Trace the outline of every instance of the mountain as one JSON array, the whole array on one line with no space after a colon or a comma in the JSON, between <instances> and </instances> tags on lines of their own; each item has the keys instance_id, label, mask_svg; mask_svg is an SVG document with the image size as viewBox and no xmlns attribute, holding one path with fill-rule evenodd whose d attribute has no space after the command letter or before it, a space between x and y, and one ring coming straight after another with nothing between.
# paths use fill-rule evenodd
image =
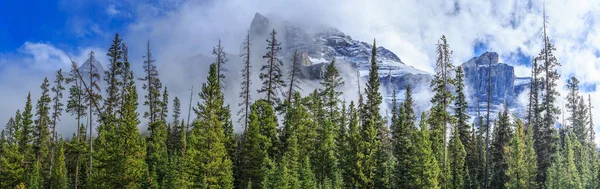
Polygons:
<instances>
[{"instance_id":1,"label":"mountain","mask_svg":"<svg viewBox=\"0 0 600 189\"><path fill-rule=\"evenodd\" d=\"M307 80L314 80L321 79L325 67L333 58L341 65L349 66L351 70L345 76L345 81L360 79L363 84L366 80L369 72L372 44L354 39L335 28L323 26L308 30L287 21L274 21L257 12L251 23L249 31L252 39L266 39L269 32L274 29L278 32L277 36L282 44L281 56L285 63L296 49L302 54L303 78ZM467 90L470 103L470 114L474 117L477 111L476 99L479 98L480 112L486 109L488 65L491 61L491 82L492 86L491 97L492 112L497 112L503 109L505 103L512 109L523 109L517 99L522 92L528 89L529 83L529 78L519 78L514 75L514 68L510 65L498 62L498 54L494 52L487 52L471 59L461 65L465 72ZM381 87L384 98L391 103L392 91L396 90L398 98L402 98L406 86L410 85L417 94L415 99L417 106L417 111L423 111L429 108L431 95L430 86L432 74L418 69L405 63L393 52L380 45L377 49L377 61L381 83Z\"/></svg>"},{"instance_id":2,"label":"mountain","mask_svg":"<svg viewBox=\"0 0 600 189\"><path fill-rule=\"evenodd\" d=\"M520 103L518 98L520 94L529 89L530 77L517 77L514 73L514 67L504 63L500 63L498 54L494 52L486 52L478 57L475 57L466 62L461 65L465 73L465 81L466 85L471 92L468 93L468 96L471 101L470 112L477 112L477 100L479 100L480 113L487 109L488 87L488 81L491 85L491 94L490 99L492 108L491 108L494 113L502 110L505 104L519 114L523 114L524 105ZM488 80L488 75L490 76L489 81Z\"/></svg>"}]
</instances>

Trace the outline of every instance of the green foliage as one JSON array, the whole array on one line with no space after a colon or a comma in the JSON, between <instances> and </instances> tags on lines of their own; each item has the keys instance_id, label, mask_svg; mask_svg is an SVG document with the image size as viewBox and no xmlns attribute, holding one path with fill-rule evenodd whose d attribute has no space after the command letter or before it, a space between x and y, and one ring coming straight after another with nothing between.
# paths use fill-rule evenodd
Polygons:
<instances>
[{"instance_id":1,"label":"green foliage","mask_svg":"<svg viewBox=\"0 0 600 189\"><path fill-rule=\"evenodd\" d=\"M55 189L65 189L68 187L67 176L67 171L65 163L64 146L64 142L62 140L58 141L57 148L54 159L54 164L51 171L50 184L50 188Z\"/></svg>"},{"instance_id":2,"label":"green foliage","mask_svg":"<svg viewBox=\"0 0 600 189\"><path fill-rule=\"evenodd\" d=\"M465 187L466 183L464 178L468 176L466 167L465 166L465 162L466 152L464 147L460 139L459 128L455 128L449 143L449 162L450 170L448 182L448 188L460 189Z\"/></svg>"},{"instance_id":3,"label":"green foliage","mask_svg":"<svg viewBox=\"0 0 600 189\"><path fill-rule=\"evenodd\" d=\"M193 124L193 128L189 140L190 147L187 151L187 156L189 164L188 174L192 183L192 187L209 188L233 188L232 162L229 158L225 144L226 140L223 128L222 123L219 119L219 110L221 106L218 102L219 98L222 94L220 92L220 87L217 80L216 64L211 64L207 83L202 84L202 90L199 97L203 100L203 104L198 103L196 111L198 118Z\"/></svg>"},{"instance_id":4,"label":"green foliage","mask_svg":"<svg viewBox=\"0 0 600 189\"><path fill-rule=\"evenodd\" d=\"M429 132L426 121L427 117L424 112L421 116L421 120L419 124L420 132L414 132L410 135L413 140L416 148L413 160L414 165L410 171L411 175L414 175L415 179L413 185L417 188L440 188L439 183L440 166L432 150L432 143L430 140Z\"/></svg>"},{"instance_id":5,"label":"green foliage","mask_svg":"<svg viewBox=\"0 0 600 189\"><path fill-rule=\"evenodd\" d=\"M279 52L282 48L280 47L281 43L276 38L277 33L274 29L269 33L269 37L267 40L267 53L262 57L267 60L266 64L262 65L261 70L259 77L262 81L262 87L258 91L258 93L265 93L265 100L272 106L277 106L282 103L280 98L279 100L279 93L282 87L286 87L286 84L282 77L283 77L281 67L283 66L283 62L279 58Z\"/></svg>"},{"instance_id":6,"label":"green foliage","mask_svg":"<svg viewBox=\"0 0 600 189\"><path fill-rule=\"evenodd\" d=\"M509 146L512 136L512 132L510 126L508 111L508 109L506 106L503 112L498 114L498 120L496 123L496 128L493 129L493 139L491 143L490 156L489 155L490 161L492 177L491 181L490 186L493 187L503 188L506 183L507 183L509 178L505 175L508 168L508 164L507 155L505 149Z\"/></svg>"},{"instance_id":7,"label":"green foliage","mask_svg":"<svg viewBox=\"0 0 600 189\"><path fill-rule=\"evenodd\" d=\"M239 180L241 180L239 188L247 188L248 186L252 186L252 188L263 188L262 183L266 176L265 172L263 172L270 161L268 154L270 147L269 139L260 133L261 127L259 114L262 109L272 109L269 104L264 101L256 101L251 107L250 121L248 127L242 136L239 162L240 166Z\"/></svg>"}]
</instances>

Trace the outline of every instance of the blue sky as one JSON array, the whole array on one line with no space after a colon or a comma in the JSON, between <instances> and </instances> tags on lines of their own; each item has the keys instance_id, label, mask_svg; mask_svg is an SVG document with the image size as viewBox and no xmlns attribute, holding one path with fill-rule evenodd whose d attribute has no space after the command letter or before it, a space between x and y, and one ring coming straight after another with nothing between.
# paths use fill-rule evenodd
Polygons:
<instances>
[{"instance_id":1,"label":"blue sky","mask_svg":"<svg viewBox=\"0 0 600 189\"><path fill-rule=\"evenodd\" d=\"M466 0L445 1L435 0L376 1L362 0L337 1L331 0L280 1L276 0L203 0L199 1L179 0L62 0L52 1L34 0L30 1L2 0L0 6L0 88L7 89L0 92L8 103L0 103L0 115L7 115L22 107L23 98L29 90L36 97L41 80L59 68L68 69L70 55L76 62L83 62L89 50L94 50L101 62L106 62L105 54L115 33L119 32L129 47L135 69L141 69L141 55L146 41L151 40L153 51L159 65L167 67L174 71L162 74L164 82L173 87L174 96L189 96L188 86L177 86L177 83L186 82L188 78L182 78L181 75L194 75L199 81L204 78L204 72L196 73L184 67L177 67L176 63L199 54L208 54L218 39L222 39L227 51L235 55L254 14L259 12L269 17L295 22L307 27L324 25L334 27L358 40L367 41L377 38L377 43L393 51L406 63L422 70L433 72L435 52L433 46L441 35L446 35L453 53L453 63L459 64L486 51L494 51L498 53L502 62L515 66L516 76L528 76L530 60L541 50L542 7L545 1L549 26L548 32L557 49L555 53L562 65L558 70L562 77L559 86L563 87L568 76L578 76L585 93L600 96L596 87L600 82L600 39L600 1L538 0L476 1ZM600 107L599 98L594 105Z\"/></svg>"}]
</instances>

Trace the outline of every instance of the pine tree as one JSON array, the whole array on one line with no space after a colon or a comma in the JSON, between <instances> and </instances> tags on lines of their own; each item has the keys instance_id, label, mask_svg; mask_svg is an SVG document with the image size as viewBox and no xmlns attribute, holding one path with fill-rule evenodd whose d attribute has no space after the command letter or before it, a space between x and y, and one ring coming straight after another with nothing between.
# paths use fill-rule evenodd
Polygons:
<instances>
[{"instance_id":1,"label":"pine tree","mask_svg":"<svg viewBox=\"0 0 600 189\"><path fill-rule=\"evenodd\" d=\"M579 125L576 125L577 117L577 110L579 103L580 98L579 93L579 82L577 78L573 77L572 77L567 80L567 86L568 94L566 98L567 103L566 105L566 109L571 115L567 118L570 123L570 128L573 129L579 137L579 135L584 134L582 133L577 133L578 132L582 132L582 130L580 130Z\"/></svg>"},{"instance_id":2,"label":"pine tree","mask_svg":"<svg viewBox=\"0 0 600 189\"><path fill-rule=\"evenodd\" d=\"M215 63L217 67L217 76L218 74L217 83L221 84L220 85L222 89L224 86L225 80L224 82L225 77L225 73L227 70L224 66L226 62L228 62L227 54L228 53L224 52L224 48L221 44L221 40L219 38L218 43L217 47L213 47L212 53L216 58Z\"/></svg>"},{"instance_id":3,"label":"pine tree","mask_svg":"<svg viewBox=\"0 0 600 189\"><path fill-rule=\"evenodd\" d=\"M569 188L578 189L583 188L581 178L577 169L575 161L574 148L578 142L575 137L575 134L571 131L567 131L565 142L565 145L562 151L564 158L563 166L563 170L560 175L563 176L565 181L565 188Z\"/></svg>"},{"instance_id":4,"label":"pine tree","mask_svg":"<svg viewBox=\"0 0 600 189\"><path fill-rule=\"evenodd\" d=\"M240 56L242 57L244 65L241 71L242 75L242 90L239 95L241 102L237 105L241 108L237 113L238 117L239 115L238 123L243 123L244 127L244 130L246 130L249 121L248 118L250 111L250 106L252 99L250 95L250 87L252 83L250 79L251 75L251 51L250 53L251 45L250 35L248 31L243 44L243 52Z\"/></svg>"},{"instance_id":5,"label":"pine tree","mask_svg":"<svg viewBox=\"0 0 600 189\"><path fill-rule=\"evenodd\" d=\"M165 86L163 90L162 96L163 98L161 104L161 113L160 120L164 122L165 124L167 123L168 111L168 103L169 99L168 94L168 90L166 86Z\"/></svg>"},{"instance_id":6,"label":"pine tree","mask_svg":"<svg viewBox=\"0 0 600 189\"><path fill-rule=\"evenodd\" d=\"M25 157L25 167L30 174L30 169L33 165L35 161L35 156L32 143L34 142L34 127L33 120L31 95L29 92L28 94L24 110L20 115L18 110L15 117L15 123L21 127L21 129L15 130L18 134L15 135L18 141L18 148L22 153Z\"/></svg>"},{"instance_id":7,"label":"pine tree","mask_svg":"<svg viewBox=\"0 0 600 189\"><path fill-rule=\"evenodd\" d=\"M277 32L273 29L269 35L270 37L266 40L268 44L266 49L268 50L267 54L262 57L267 60L267 64L263 65L261 68L261 72L259 76L263 83L262 88L258 90L258 93L266 93L265 100L273 106L280 105L281 101L278 96L281 91L282 87L285 87L286 85L282 77L282 71L280 67L283 66L282 61L278 58L279 54L278 54L281 49L281 43L277 41L276 36Z\"/></svg>"},{"instance_id":8,"label":"pine tree","mask_svg":"<svg viewBox=\"0 0 600 189\"><path fill-rule=\"evenodd\" d=\"M71 141L78 145L82 136L80 136L82 123L81 119L87 115L86 111L87 107L84 101L85 93L83 85L83 81L78 70L77 65L73 60L71 63L71 69L67 78L65 78L66 83L72 85L69 89L69 95L66 106L66 112L73 116L74 115L77 121L76 139L77 140ZM76 189L79 185L79 154L76 154L76 158L74 174L75 176L74 183ZM85 135L85 132L82 134Z\"/></svg>"},{"instance_id":9,"label":"pine tree","mask_svg":"<svg viewBox=\"0 0 600 189\"><path fill-rule=\"evenodd\" d=\"M340 96L344 93L338 90L345 84L339 73L335 65L335 58L331 63L327 65L326 70L324 77L324 80L320 82L322 88L319 92L323 98L324 107L328 113L328 119L334 122L338 122L340 114L338 105L341 101ZM338 129L338 125L332 129L336 130Z\"/></svg>"},{"instance_id":10,"label":"pine tree","mask_svg":"<svg viewBox=\"0 0 600 189\"><path fill-rule=\"evenodd\" d=\"M258 101L252 104L248 128L244 132L240 147L240 165L241 172L240 174L241 186L237 186L240 188L248 188L250 185L253 188L262 188L262 182L266 175L263 171L266 165L269 160L268 151L270 148L269 139L260 132L261 127L260 122L260 110L271 109L269 104L263 101Z\"/></svg>"},{"instance_id":11,"label":"pine tree","mask_svg":"<svg viewBox=\"0 0 600 189\"><path fill-rule=\"evenodd\" d=\"M288 73L289 77L288 78L288 82L289 82L286 102L290 104L292 103L291 100L293 100L293 95L297 92L303 89L300 87L300 83L301 84L299 79L301 72L301 58L298 50L296 49L293 54L291 58L292 63Z\"/></svg>"},{"instance_id":12,"label":"pine tree","mask_svg":"<svg viewBox=\"0 0 600 189\"><path fill-rule=\"evenodd\" d=\"M469 175L467 173L467 169L465 166L465 162L466 152L461 140L459 130L460 129L455 127L451 138L449 144L449 159L450 163L449 164L450 170L448 182L448 188L452 188L459 189L464 188L466 185L465 181L465 177Z\"/></svg>"},{"instance_id":13,"label":"pine tree","mask_svg":"<svg viewBox=\"0 0 600 189\"><path fill-rule=\"evenodd\" d=\"M179 119L181 115L181 103L178 97L175 97L173 101L173 115L172 113L173 121L168 128L170 128L170 132L169 132L167 145L169 152L169 156L171 157L175 155L179 155L180 153L179 149L181 149L181 145L179 142L180 135L186 130L180 130L180 121Z\"/></svg>"},{"instance_id":14,"label":"pine tree","mask_svg":"<svg viewBox=\"0 0 600 189\"><path fill-rule=\"evenodd\" d=\"M507 182L509 178L505 175L508 168L508 163L506 155L505 150L509 145L512 134L510 127L509 117L508 112L508 108L505 106L503 113L498 113L498 120L496 124L496 128L493 129L494 135L491 145L489 160L492 167L492 177L491 181L490 186L494 188L503 188Z\"/></svg>"},{"instance_id":15,"label":"pine tree","mask_svg":"<svg viewBox=\"0 0 600 189\"><path fill-rule=\"evenodd\" d=\"M409 112L413 112L411 104L412 104L411 90L408 86L406 92L405 102L398 106L395 96L396 92L393 93L392 110L392 123L391 128L392 130L393 152L396 162L394 184L397 188L414 188L415 186L410 184L415 180L415 175L413 175L408 171L413 169L412 155L414 154L415 150L414 138L411 136L415 129L414 123L414 115L409 115ZM411 121L410 118L413 118Z\"/></svg>"},{"instance_id":16,"label":"pine tree","mask_svg":"<svg viewBox=\"0 0 600 189\"><path fill-rule=\"evenodd\" d=\"M557 83L556 83L560 76L556 68L561 65L553 54L556 49L546 34L545 22L543 35L544 47L535 59L542 62L537 69L538 73L543 76L540 82L541 85L542 101L540 108L544 113L541 118L540 123L537 129L534 128L534 137L536 153L538 156L538 172L537 181L544 186L547 170L550 165L553 155L557 149L554 136L555 130L554 125L558 114L560 114L560 110L556 107L555 102L559 94L557 90ZM544 12L544 22L545 20L545 10Z\"/></svg>"},{"instance_id":17,"label":"pine tree","mask_svg":"<svg viewBox=\"0 0 600 189\"><path fill-rule=\"evenodd\" d=\"M369 73L369 78L365 92L367 98L366 102L362 108L363 114L361 117L362 125L361 133L362 139L362 143L360 147L364 156L360 158L361 163L363 166L360 174L364 175L359 182L359 187L364 188L373 188L374 172L377 166L375 156L376 152L381 146L381 134L380 130L383 126L383 120L380 114L380 105L382 102L382 97L379 91L380 82L378 72L379 69L377 63L376 54L377 56L376 47L375 39L372 47L371 66Z\"/></svg>"},{"instance_id":18,"label":"pine tree","mask_svg":"<svg viewBox=\"0 0 600 189\"><path fill-rule=\"evenodd\" d=\"M317 186L315 182L315 177L313 173L310 165L309 158L307 155L302 161L301 166L299 173L299 179L300 185L299 189L313 189L317 188Z\"/></svg>"},{"instance_id":19,"label":"pine tree","mask_svg":"<svg viewBox=\"0 0 600 189\"><path fill-rule=\"evenodd\" d=\"M52 119L50 127L52 128L51 133L51 141L52 149L51 147L50 157L54 158L54 154L55 148L54 144L56 141L57 136L56 129L57 122L60 121L60 116L62 115L63 107L64 104L61 102L63 97L64 85L63 87L64 78L62 74L62 69L59 69L59 71L57 71L57 75L55 81L54 80L55 85L53 86L51 90L54 94L52 98L52 108L53 110L52 115ZM50 164L50 170L52 170L53 164L53 159L51 159Z\"/></svg>"},{"instance_id":20,"label":"pine tree","mask_svg":"<svg viewBox=\"0 0 600 189\"><path fill-rule=\"evenodd\" d=\"M335 138L335 134L333 130L333 123L327 119L323 124L319 134L318 141L316 148L315 156L313 160L314 161L314 165L313 169L317 180L318 186L324 187L327 181L335 183L338 172L338 164L335 153L336 147Z\"/></svg>"},{"instance_id":21,"label":"pine tree","mask_svg":"<svg viewBox=\"0 0 600 189\"><path fill-rule=\"evenodd\" d=\"M534 147L533 132L534 131L530 130L526 133L524 142L525 144L524 154L525 170L526 171L524 176L523 177L526 182L526 188L537 188L538 184L536 180L537 170L537 156Z\"/></svg>"},{"instance_id":22,"label":"pine tree","mask_svg":"<svg viewBox=\"0 0 600 189\"><path fill-rule=\"evenodd\" d=\"M359 126L360 122L358 115L358 110L356 109L353 101L350 102L349 109L349 115L350 115L347 138L347 147L344 152L344 161L343 159L344 166L342 166L344 170L343 173L343 177L344 183L346 188L356 188L359 182L363 176L361 170L361 166L360 157L362 157L362 152L360 146L362 138Z\"/></svg>"},{"instance_id":23,"label":"pine tree","mask_svg":"<svg viewBox=\"0 0 600 189\"><path fill-rule=\"evenodd\" d=\"M471 139L472 137L471 129L468 121L470 117L467 113L468 104L467 101L464 90L465 90L464 77L464 73L462 68L459 65L456 70L456 97L454 105L455 107L455 113L454 117L457 119L457 123L456 127L458 127L459 133L459 137L465 149L473 144ZM470 154L467 150L467 156L471 156L474 154Z\"/></svg>"},{"instance_id":24,"label":"pine tree","mask_svg":"<svg viewBox=\"0 0 600 189\"><path fill-rule=\"evenodd\" d=\"M55 189L65 189L68 187L67 176L67 171L65 163L64 146L64 141L61 140L57 142L59 143L58 144L56 152L54 159L54 166L52 166L50 180L50 188Z\"/></svg>"},{"instance_id":25,"label":"pine tree","mask_svg":"<svg viewBox=\"0 0 600 189\"><path fill-rule=\"evenodd\" d=\"M94 115L98 115L102 119L102 115L100 115L99 108L99 104L102 99L100 87L100 75L98 69L94 65L97 60L96 60L94 51L90 51L88 60L90 67L88 68L89 80L88 82L82 81L82 82L86 91L85 97L84 97L87 107L89 107L89 111L88 115L89 121L89 125L87 126L89 129L89 164L88 175L91 175L93 172L93 156L94 152L93 147L93 127Z\"/></svg>"},{"instance_id":26,"label":"pine tree","mask_svg":"<svg viewBox=\"0 0 600 189\"><path fill-rule=\"evenodd\" d=\"M105 73L103 78L107 85L106 94L107 92L106 98L104 102L103 112L107 118L102 122L108 126L112 127L114 125L116 128L117 116L117 112L120 101L121 102L119 90L122 84L119 80L118 76L120 75L121 67L123 63L121 62L123 54L122 47L122 39L119 38L119 34L116 33L112 43L108 51L107 56L109 56L109 63L108 69Z\"/></svg>"},{"instance_id":27,"label":"pine tree","mask_svg":"<svg viewBox=\"0 0 600 189\"><path fill-rule=\"evenodd\" d=\"M121 107L121 122L116 130L117 137L122 141L118 144L120 153L114 155L119 156L118 173L119 177L115 177L119 180L119 185L113 187L137 188L141 188L142 179L147 170L147 166L145 161L146 153L146 148L145 141L138 129L138 126L140 122L137 111L138 103L138 95L135 84L133 80L133 73L130 72L129 81L123 84L127 90L124 94L123 98L124 102Z\"/></svg>"},{"instance_id":28,"label":"pine tree","mask_svg":"<svg viewBox=\"0 0 600 189\"><path fill-rule=\"evenodd\" d=\"M523 125L521 121L517 119L516 124L516 129L515 134L510 141L510 145L505 148L506 154L506 160L508 165L508 169L506 171L506 176L508 177L508 181L504 184L506 188L511 189L530 188L528 174L528 170L526 164L526 149L525 142L526 138L525 134L523 130Z\"/></svg>"},{"instance_id":29,"label":"pine tree","mask_svg":"<svg viewBox=\"0 0 600 189\"><path fill-rule=\"evenodd\" d=\"M40 174L45 177L41 177L40 184L44 185L46 178L49 174L49 170L50 160L53 157L50 157L51 141L51 135L49 129L50 124L51 126L50 112L50 108L51 98L49 95L49 82L47 78L45 78L44 81L40 87L42 91L42 93L37 103L36 108L36 118L35 122L36 128L34 134L35 141L34 144L34 149L36 162L40 167Z\"/></svg>"},{"instance_id":30,"label":"pine tree","mask_svg":"<svg viewBox=\"0 0 600 189\"><path fill-rule=\"evenodd\" d=\"M215 64L211 64L207 83L202 84L202 90L199 96L203 100L203 104L198 103L198 107L194 110L199 118L194 122L192 131L189 139L190 147L187 151L187 156L189 163L188 171L193 187L210 188L233 188L232 162L229 158L225 144L225 134L223 130L222 122L219 119L220 104L218 102L222 95L220 91L220 87L217 81L218 76Z\"/></svg>"},{"instance_id":31,"label":"pine tree","mask_svg":"<svg viewBox=\"0 0 600 189\"><path fill-rule=\"evenodd\" d=\"M25 169L22 165L25 159L23 152L20 148L18 144L19 137L17 134L21 132L19 127L16 125L17 123L13 121L11 124L10 120L2 132L0 138L0 158L0 188L15 188L19 184L24 182Z\"/></svg>"},{"instance_id":32,"label":"pine tree","mask_svg":"<svg viewBox=\"0 0 600 189\"><path fill-rule=\"evenodd\" d=\"M421 120L419 124L420 130L419 132L412 132L412 136L415 146L415 151L413 156L414 160L413 161L414 165L410 171L409 169L409 173L415 177L413 185L417 188L440 188L439 183L440 168L434 153L432 150L432 144L430 140L429 131L427 127L427 117L425 113L422 113Z\"/></svg>"},{"instance_id":33,"label":"pine tree","mask_svg":"<svg viewBox=\"0 0 600 189\"><path fill-rule=\"evenodd\" d=\"M142 87L146 91L144 105L148 107L148 110L144 114L144 118L148 118L148 124L151 125L160 119L160 115L162 102L160 100L160 90L162 87L162 83L158 77L159 73L158 74L157 68L154 62L157 60L153 59L150 47L150 41L148 41L147 46L146 53L143 57L144 59L144 63L143 67L145 72L145 76L138 79L145 82ZM152 128L149 127L151 132L153 132Z\"/></svg>"}]
</instances>

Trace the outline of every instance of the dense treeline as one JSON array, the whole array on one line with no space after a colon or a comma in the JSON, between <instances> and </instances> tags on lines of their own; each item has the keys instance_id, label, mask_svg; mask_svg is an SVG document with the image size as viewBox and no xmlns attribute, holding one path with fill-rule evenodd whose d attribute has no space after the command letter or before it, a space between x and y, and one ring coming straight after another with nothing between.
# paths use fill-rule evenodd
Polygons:
<instances>
[{"instance_id":1,"label":"dense treeline","mask_svg":"<svg viewBox=\"0 0 600 189\"><path fill-rule=\"evenodd\" d=\"M251 41L249 35L245 38L243 51L242 88L237 122L232 122L230 106L224 100L223 85L227 80L224 67L228 59L220 41L213 51L215 58L199 94L200 100L193 109L197 118L190 122L183 121L180 98L175 97L171 106L167 86L162 86L149 41L143 59L143 73L141 78L135 79L129 62L128 49L117 33L107 54L110 60L108 69L102 79L94 66L95 53L89 52L90 67L83 73L74 62L66 78L60 69L52 85L46 77L41 86L42 92L34 110L30 93L22 110L17 110L2 132L0 140L0 188L279 188L562 188L599 188L598 155L594 141L594 128L591 118L591 96L586 102L579 92L579 82L575 77L569 78L566 112L569 117L558 130L555 126L560 111L554 104L557 99L558 61L553 55L554 47L545 34L543 51L533 60L531 91L525 122L506 109L495 116L471 118L467 113L468 106L462 67L453 67L450 47L444 35L437 45L436 73L430 85L434 93L431 109L417 116L410 86L406 86L404 97L399 101L394 91L390 115L383 116L379 108L384 103L380 90L376 45L374 40L367 84L363 91L358 90L359 98L348 102L342 98L341 88L345 83L337 69L335 59L326 66L320 88L305 96L299 94L299 52L295 52L291 59L288 80L284 78L277 32L273 30L266 41L267 49L260 75L262 86L259 90L251 88ZM77 118L77 132L65 142L55 131L63 113L69 113ZM147 120L149 135L143 136L139 130L140 116ZM144 98L144 113L137 112L139 95ZM67 87L69 96L66 105L61 102ZM108 88L100 90L100 78L106 82ZM253 99L251 90L256 90L262 98ZM233 129L235 123L244 130L236 134ZM144 91L137 91L136 86L141 84Z\"/></svg>"}]
</instances>

